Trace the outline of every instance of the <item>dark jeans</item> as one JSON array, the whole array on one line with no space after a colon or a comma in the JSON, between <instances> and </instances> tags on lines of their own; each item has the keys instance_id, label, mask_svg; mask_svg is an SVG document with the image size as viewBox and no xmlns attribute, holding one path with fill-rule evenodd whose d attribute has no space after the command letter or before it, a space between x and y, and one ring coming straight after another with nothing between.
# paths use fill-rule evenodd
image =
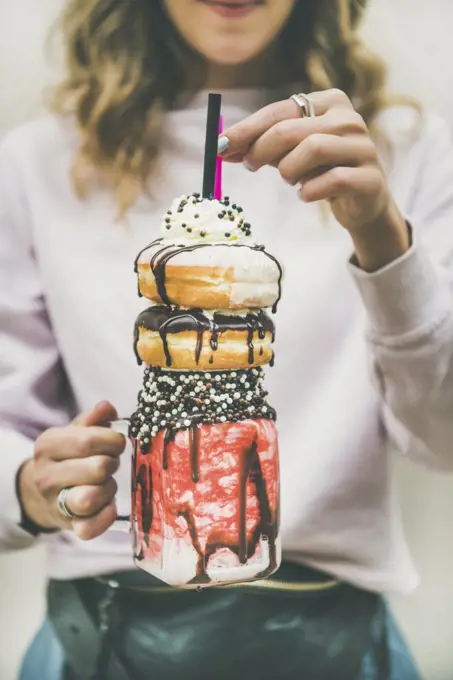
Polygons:
<instances>
[{"instance_id":1,"label":"dark jeans","mask_svg":"<svg viewBox=\"0 0 453 680\"><path fill-rule=\"evenodd\" d=\"M223 679L246 680L293 680L297 678L308 680L420 680L412 659L381 597L344 584L312 590L217 589L201 593L172 591L153 594L124 593L116 604L118 616L109 643L131 679L175 680L184 677L188 680ZM51 624L47 620L25 659L21 680L66 680L65 663L70 659L77 676L77 664L83 665L84 643L75 631L73 647L63 633L66 648L64 652ZM85 602L96 620L95 602L102 594L102 587L91 581L79 581L82 593L89 601ZM106 655L102 680L114 678L107 669L111 660ZM71 611L67 617L62 625L77 629L75 622L71 623Z\"/></svg>"}]
</instances>

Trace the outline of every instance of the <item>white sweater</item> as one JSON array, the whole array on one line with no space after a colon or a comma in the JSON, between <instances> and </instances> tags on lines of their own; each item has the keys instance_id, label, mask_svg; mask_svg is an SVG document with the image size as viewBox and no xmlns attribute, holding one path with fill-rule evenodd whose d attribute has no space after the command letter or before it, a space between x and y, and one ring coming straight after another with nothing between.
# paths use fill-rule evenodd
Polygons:
<instances>
[{"instance_id":1,"label":"white sweater","mask_svg":"<svg viewBox=\"0 0 453 680\"><path fill-rule=\"evenodd\" d=\"M281 453L282 536L285 555L372 590L410 590L418 580L406 544L393 487L390 447L392 440L403 454L439 469L453 469L453 306L450 280L453 251L453 156L447 126L437 118L427 118L419 135L414 130L417 114L407 108L395 108L381 115L381 125L392 143L390 182L396 200L413 227L414 245L403 257L375 274L366 274L348 263L352 248L348 233L331 219L327 224L318 206L304 205L271 167L252 175L237 165L224 165L224 192L244 207L255 235L285 266L283 296L277 317L276 366L266 372L271 404L277 409ZM63 378L64 365L77 410L86 410L102 399L109 399L124 417L133 411L142 376L133 356L132 339L135 317L147 303L137 297L133 262L137 251L158 234L160 218L176 195L200 190L207 98L200 94L189 109L169 114L168 125L174 140L164 146L160 175L152 183L150 196L142 196L123 222L118 222L112 193L100 189L83 202L74 197L68 173L77 147L77 135L70 123L49 117L16 130L2 140L0 158L0 546L5 549L26 547L35 541L18 526L19 510L13 482L19 465L33 453L33 440L46 428L68 422L72 409ZM133 564L129 536L113 532L84 544L67 531L44 538L49 544L49 576L62 579L130 568ZM258 92L227 94L223 112L227 127L259 106ZM124 455L119 496L120 507L128 503L128 462Z\"/></svg>"}]
</instances>

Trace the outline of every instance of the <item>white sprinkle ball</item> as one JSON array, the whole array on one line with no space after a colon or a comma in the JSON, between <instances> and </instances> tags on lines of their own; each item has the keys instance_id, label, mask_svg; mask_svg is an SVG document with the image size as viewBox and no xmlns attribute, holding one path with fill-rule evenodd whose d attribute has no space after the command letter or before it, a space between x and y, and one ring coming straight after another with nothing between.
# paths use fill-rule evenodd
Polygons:
<instances>
[{"instance_id":1,"label":"white sprinkle ball","mask_svg":"<svg viewBox=\"0 0 453 680\"><path fill-rule=\"evenodd\" d=\"M190 420L185 420L184 423L185 426L189 427L191 423Z\"/></svg>"}]
</instances>

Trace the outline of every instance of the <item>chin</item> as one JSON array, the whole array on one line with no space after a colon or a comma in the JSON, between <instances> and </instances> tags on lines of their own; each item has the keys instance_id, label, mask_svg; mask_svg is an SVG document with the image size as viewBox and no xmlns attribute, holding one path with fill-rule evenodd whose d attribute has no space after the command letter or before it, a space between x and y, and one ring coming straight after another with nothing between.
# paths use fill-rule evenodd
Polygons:
<instances>
[{"instance_id":1,"label":"chin","mask_svg":"<svg viewBox=\"0 0 453 680\"><path fill-rule=\"evenodd\" d=\"M255 58L261 53L262 49L261 45L254 46L247 42L241 40L241 45L234 41L224 41L218 40L211 45L205 47L201 52L203 57L209 62L218 66L239 66L248 62Z\"/></svg>"}]
</instances>

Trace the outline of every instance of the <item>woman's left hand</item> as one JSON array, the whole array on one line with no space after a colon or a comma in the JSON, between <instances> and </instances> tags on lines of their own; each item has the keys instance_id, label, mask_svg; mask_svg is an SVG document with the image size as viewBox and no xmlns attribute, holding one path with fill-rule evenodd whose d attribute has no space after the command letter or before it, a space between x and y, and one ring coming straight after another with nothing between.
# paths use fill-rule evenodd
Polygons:
<instances>
[{"instance_id":1,"label":"woman's left hand","mask_svg":"<svg viewBox=\"0 0 453 680\"><path fill-rule=\"evenodd\" d=\"M277 102L263 108L226 131L223 136L228 139L228 146L221 155L226 161L243 163L252 172L266 165L275 166L284 180L292 185L300 185L299 194L303 202L329 201L336 220L351 234L359 264L366 270L376 270L401 256L410 246L409 230L390 193L384 171L379 161L377 150L364 120L355 110L346 94L338 90L330 90L309 95L317 113L315 117L301 117L301 109L293 99Z\"/></svg>"}]
</instances>

